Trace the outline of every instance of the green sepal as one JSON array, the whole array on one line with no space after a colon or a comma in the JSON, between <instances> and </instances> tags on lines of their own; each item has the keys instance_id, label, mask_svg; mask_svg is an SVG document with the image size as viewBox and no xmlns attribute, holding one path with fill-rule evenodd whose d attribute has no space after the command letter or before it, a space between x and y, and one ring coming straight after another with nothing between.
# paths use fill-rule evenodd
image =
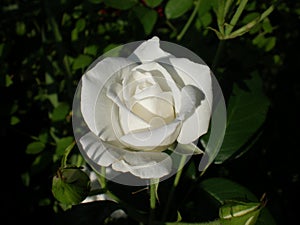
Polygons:
<instances>
[{"instance_id":1,"label":"green sepal","mask_svg":"<svg viewBox=\"0 0 300 225\"><path fill-rule=\"evenodd\" d=\"M254 225L256 222L261 210L265 204L265 202L264 201L258 202L246 202L231 200L227 201L226 201L224 205L220 207L219 211L220 223L223 225L241 225L245 224L250 225Z\"/></svg>"},{"instance_id":2,"label":"green sepal","mask_svg":"<svg viewBox=\"0 0 300 225\"><path fill-rule=\"evenodd\" d=\"M75 167L68 167L64 168L60 168L57 172L57 174L53 177L52 182L52 192L54 197L60 202L69 205L77 204L83 201L88 195L90 191L90 180L88 175L79 168Z\"/></svg>"}]
</instances>

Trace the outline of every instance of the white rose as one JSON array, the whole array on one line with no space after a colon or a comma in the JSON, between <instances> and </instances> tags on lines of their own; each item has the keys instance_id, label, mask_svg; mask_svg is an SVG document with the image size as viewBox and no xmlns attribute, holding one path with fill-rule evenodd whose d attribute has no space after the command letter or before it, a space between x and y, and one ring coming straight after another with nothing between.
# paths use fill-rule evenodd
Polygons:
<instances>
[{"instance_id":1,"label":"white rose","mask_svg":"<svg viewBox=\"0 0 300 225\"><path fill-rule=\"evenodd\" d=\"M154 37L140 44L129 57L107 57L97 63L83 75L80 99L80 109L88 130L79 140L84 157L93 164L112 168L112 170L131 174L143 179L160 178L170 174L172 167L172 157L164 151L175 143L177 147L176 151L182 153L188 153L189 150L199 152L199 150L194 143L201 136L207 132L209 126L212 108L212 85L210 68L206 65L195 63L186 58L178 58L162 50L158 38Z\"/></svg>"}]
</instances>

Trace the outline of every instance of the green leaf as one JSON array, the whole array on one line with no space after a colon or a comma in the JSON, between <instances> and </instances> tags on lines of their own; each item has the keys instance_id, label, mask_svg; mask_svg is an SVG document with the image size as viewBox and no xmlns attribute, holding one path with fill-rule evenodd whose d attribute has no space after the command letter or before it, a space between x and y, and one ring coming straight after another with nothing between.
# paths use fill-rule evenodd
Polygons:
<instances>
[{"instance_id":1,"label":"green leaf","mask_svg":"<svg viewBox=\"0 0 300 225\"><path fill-rule=\"evenodd\" d=\"M74 61L72 67L73 70L81 69L85 69L93 60L93 58L87 55L84 55L82 54L78 56Z\"/></svg>"},{"instance_id":2,"label":"green leaf","mask_svg":"<svg viewBox=\"0 0 300 225\"><path fill-rule=\"evenodd\" d=\"M145 0L146 5L152 8L153 8L159 5L164 1L162 0Z\"/></svg>"},{"instance_id":3,"label":"green leaf","mask_svg":"<svg viewBox=\"0 0 300 225\"><path fill-rule=\"evenodd\" d=\"M227 200L231 200L250 201L257 202L258 200L257 198L250 190L243 186L233 181L223 178L209 178L200 183L200 187L204 190L220 204L223 205Z\"/></svg>"},{"instance_id":4,"label":"green leaf","mask_svg":"<svg viewBox=\"0 0 300 225\"><path fill-rule=\"evenodd\" d=\"M45 147L45 144L39 141L35 141L37 142L33 142L28 145L26 149L26 153L29 154L37 154L43 151Z\"/></svg>"},{"instance_id":5,"label":"green leaf","mask_svg":"<svg viewBox=\"0 0 300 225\"><path fill-rule=\"evenodd\" d=\"M54 83L55 81L52 75L47 72L45 74L45 83L46 85L50 85Z\"/></svg>"},{"instance_id":6,"label":"green leaf","mask_svg":"<svg viewBox=\"0 0 300 225\"><path fill-rule=\"evenodd\" d=\"M65 150L74 140L75 139L71 136L67 137L64 137L58 140L57 141L56 151L55 151L57 155L63 155Z\"/></svg>"},{"instance_id":7,"label":"green leaf","mask_svg":"<svg viewBox=\"0 0 300 225\"><path fill-rule=\"evenodd\" d=\"M186 12L192 8L193 4L193 0L177 1L179 0L169 0L166 5L165 10L165 14L168 20L169 19L174 19L179 17L186 13Z\"/></svg>"},{"instance_id":8,"label":"green leaf","mask_svg":"<svg viewBox=\"0 0 300 225\"><path fill-rule=\"evenodd\" d=\"M19 123L20 121L20 119L18 117L14 116L12 116L11 119L10 123L11 125L15 125Z\"/></svg>"},{"instance_id":9,"label":"green leaf","mask_svg":"<svg viewBox=\"0 0 300 225\"><path fill-rule=\"evenodd\" d=\"M210 195L214 199L221 205L219 213L224 215L219 215L221 219L220 221L222 225L242 225L246 224L253 225L277 225L274 219L267 208L262 206L266 204L264 199L258 199L250 190L236 182L223 178L209 178L200 183L200 187ZM224 220L224 216L226 214L226 210L228 216L232 214L236 214L238 210L238 215L242 215L244 211L245 217L236 217L229 220ZM249 214L245 213L247 210ZM255 207L260 206L257 208Z\"/></svg>"},{"instance_id":10,"label":"green leaf","mask_svg":"<svg viewBox=\"0 0 300 225\"><path fill-rule=\"evenodd\" d=\"M275 47L276 43L276 37L270 37L268 38L267 39L267 43L265 47L265 51L267 51L267 52L271 50Z\"/></svg>"},{"instance_id":11,"label":"green leaf","mask_svg":"<svg viewBox=\"0 0 300 225\"><path fill-rule=\"evenodd\" d=\"M269 107L269 100L263 92L262 85L262 81L258 74L254 73L252 79L246 81L246 83L248 90L244 90L236 85L234 85L232 95L229 100L228 104L227 115L227 124L225 136L223 141L222 146L215 160L215 163L221 163L228 159L238 152L249 139L253 136L263 123L266 117L267 112Z\"/></svg>"},{"instance_id":12,"label":"green leaf","mask_svg":"<svg viewBox=\"0 0 300 225\"><path fill-rule=\"evenodd\" d=\"M255 225L258 217L263 207L264 203L258 202L246 202L230 201L221 207L219 211L220 215L220 224L225 225L245 225L243 224L251 225Z\"/></svg>"},{"instance_id":13,"label":"green leaf","mask_svg":"<svg viewBox=\"0 0 300 225\"><path fill-rule=\"evenodd\" d=\"M47 99L50 101L53 106L53 107L57 107L59 104L58 100L58 96L57 93L52 93L54 94L49 94L47 95Z\"/></svg>"},{"instance_id":14,"label":"green leaf","mask_svg":"<svg viewBox=\"0 0 300 225\"><path fill-rule=\"evenodd\" d=\"M82 32L85 28L86 27L86 23L85 19L81 18L77 20L76 23L75 28L78 32Z\"/></svg>"},{"instance_id":15,"label":"green leaf","mask_svg":"<svg viewBox=\"0 0 300 225\"><path fill-rule=\"evenodd\" d=\"M146 8L141 6L134 8L134 11L137 17L143 26L145 34L148 35L151 33L157 20L158 16L157 12L155 10Z\"/></svg>"},{"instance_id":16,"label":"green leaf","mask_svg":"<svg viewBox=\"0 0 300 225\"><path fill-rule=\"evenodd\" d=\"M12 85L13 83L13 81L11 77L12 76L6 75L5 78L6 83L5 86L8 87Z\"/></svg>"},{"instance_id":17,"label":"green leaf","mask_svg":"<svg viewBox=\"0 0 300 225\"><path fill-rule=\"evenodd\" d=\"M245 24L246 24L254 20L255 20L255 19L260 17L260 14L257 12L252 12L248 14L242 19L242 23Z\"/></svg>"},{"instance_id":18,"label":"green leaf","mask_svg":"<svg viewBox=\"0 0 300 225\"><path fill-rule=\"evenodd\" d=\"M26 24L23 22L17 22L16 25L16 31L17 35L21 36L25 34L26 32Z\"/></svg>"},{"instance_id":19,"label":"green leaf","mask_svg":"<svg viewBox=\"0 0 300 225\"><path fill-rule=\"evenodd\" d=\"M90 180L88 176L88 175L78 168L64 168L58 170L56 175L53 177L52 182L52 191L53 195L56 199L62 203L67 204L77 204L83 201L87 196L90 190Z\"/></svg>"},{"instance_id":20,"label":"green leaf","mask_svg":"<svg viewBox=\"0 0 300 225\"><path fill-rule=\"evenodd\" d=\"M127 10L133 7L138 1L136 0L121 0L123 1L117 0L104 0L104 3L108 6L116 9L123 10Z\"/></svg>"},{"instance_id":21,"label":"green leaf","mask_svg":"<svg viewBox=\"0 0 300 225\"><path fill-rule=\"evenodd\" d=\"M51 115L51 117L52 121L55 122L59 121L64 120L66 116L69 112L70 108L68 104L66 103L61 103L55 108L54 109Z\"/></svg>"},{"instance_id":22,"label":"green leaf","mask_svg":"<svg viewBox=\"0 0 300 225\"><path fill-rule=\"evenodd\" d=\"M84 54L87 54L92 56L96 56L98 52L98 46L96 45L91 45L84 48Z\"/></svg>"},{"instance_id":23,"label":"green leaf","mask_svg":"<svg viewBox=\"0 0 300 225\"><path fill-rule=\"evenodd\" d=\"M201 17L205 14L209 12L212 6L212 2L209 0L200 0L200 3L198 11L198 16Z\"/></svg>"}]
</instances>

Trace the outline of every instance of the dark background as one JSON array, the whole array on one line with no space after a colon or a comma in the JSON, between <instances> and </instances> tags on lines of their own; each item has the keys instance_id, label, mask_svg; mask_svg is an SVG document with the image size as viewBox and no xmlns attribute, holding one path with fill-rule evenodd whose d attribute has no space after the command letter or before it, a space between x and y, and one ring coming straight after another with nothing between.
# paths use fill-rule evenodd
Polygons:
<instances>
[{"instance_id":1,"label":"dark background","mask_svg":"<svg viewBox=\"0 0 300 225\"><path fill-rule=\"evenodd\" d=\"M1 2L0 26L1 98L1 127L2 151L3 175L2 184L5 188L3 206L9 211L8 224L14 224L19 221L37 224L43 217L43 224L52 224L58 212L62 211L59 205L52 195L51 188L52 177L59 166L61 154L57 149L57 141L65 137L72 137L72 128L69 113L76 85L88 64L109 48L132 41L143 40L156 35L163 40L177 43L190 49L200 56L207 64L211 66L219 41L214 33L204 27L216 27L216 21L213 11L209 10L210 17L206 20L199 14L181 40L177 40L176 36L189 18L191 10L175 19L167 19L164 13L165 1L153 9L159 14L151 31L146 32L134 9L130 8L121 10L108 6L100 1L5 1ZM227 161L220 165L212 165L203 178L217 176L231 179L248 188L258 197L266 192L268 200L267 207L278 224L294 224L298 217L299 207L299 120L300 87L299 78L299 31L300 5L298 1L256 1L247 7L247 12L256 11L260 12L269 4L274 3L276 7L269 17L271 28L268 32L262 28L226 42L221 58L214 72L219 79L226 98L230 96L233 83L242 84L253 70L259 71L263 84L264 91L270 101L270 106L264 123L261 128L262 134L250 149L237 159ZM27 145L38 140L44 140L45 148L37 153L28 152ZM267 47L268 38L276 38L275 46ZM95 45L92 52L88 52L86 46ZM57 99L57 104L52 104L50 95ZM253 41L259 34L264 37L259 41ZM85 19L84 25L78 20ZM75 149L74 158L78 154ZM142 2L136 3L145 6ZM178 189L184 193L184 189Z\"/></svg>"}]
</instances>

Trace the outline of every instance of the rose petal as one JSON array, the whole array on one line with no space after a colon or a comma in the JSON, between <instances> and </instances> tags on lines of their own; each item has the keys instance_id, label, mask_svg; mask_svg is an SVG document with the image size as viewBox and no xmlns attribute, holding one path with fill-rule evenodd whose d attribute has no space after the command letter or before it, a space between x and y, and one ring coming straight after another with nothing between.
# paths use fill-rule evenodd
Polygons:
<instances>
[{"instance_id":1,"label":"rose petal","mask_svg":"<svg viewBox=\"0 0 300 225\"><path fill-rule=\"evenodd\" d=\"M119 120L117 121L112 121L113 125L115 123L120 123L121 126L123 130L124 134L126 134L134 130L144 130L150 127L150 125L144 121L139 117L130 111L123 103L119 96L122 92L122 87L121 85L117 83L113 83L108 87L107 96L109 98L119 107Z\"/></svg>"},{"instance_id":2,"label":"rose petal","mask_svg":"<svg viewBox=\"0 0 300 225\"><path fill-rule=\"evenodd\" d=\"M123 97L125 101L125 104L130 108L129 104L128 106L127 104L133 95L137 94L137 90L139 89L138 85L144 85L148 84L150 86L148 87L154 86L154 85L159 87L159 90L161 90L159 86L156 83L154 79L150 73L143 73L139 71L134 71L134 70L124 76L124 78L122 82L123 90Z\"/></svg>"},{"instance_id":3,"label":"rose petal","mask_svg":"<svg viewBox=\"0 0 300 225\"><path fill-rule=\"evenodd\" d=\"M159 84L163 91L171 91L173 94L175 113L179 112L180 106L180 90L177 85L174 81L172 77L165 68L160 65L160 64L155 62L151 62L151 63L142 64L132 69L135 70L140 70L150 72L152 73L157 83Z\"/></svg>"},{"instance_id":4,"label":"rose petal","mask_svg":"<svg viewBox=\"0 0 300 225\"><path fill-rule=\"evenodd\" d=\"M114 146L104 142L92 132L89 132L83 136L79 139L79 143L81 144L83 150L84 150L83 154L87 156L88 159L97 164L106 167L117 161L121 158L121 156L125 154L125 150L120 149Z\"/></svg>"},{"instance_id":5,"label":"rose petal","mask_svg":"<svg viewBox=\"0 0 300 225\"><path fill-rule=\"evenodd\" d=\"M170 173L172 168L172 161L168 154L161 152L126 152L126 153L121 160L116 162L112 164L112 168L117 171L124 172L129 172L138 177L145 179L156 178L160 178Z\"/></svg>"},{"instance_id":6,"label":"rose petal","mask_svg":"<svg viewBox=\"0 0 300 225\"><path fill-rule=\"evenodd\" d=\"M188 85L182 89L181 96L181 107L178 119L184 120L183 122L180 133L177 139L178 142L182 144L188 144L194 141L202 135L207 132L208 127L210 120L210 115L211 113L210 108L206 99L204 101L203 98L205 97L201 91L194 86Z\"/></svg>"},{"instance_id":7,"label":"rose petal","mask_svg":"<svg viewBox=\"0 0 300 225\"><path fill-rule=\"evenodd\" d=\"M195 86L200 89L204 93L205 97L208 101L210 109L212 108L213 95L212 91L212 87L211 72L209 67L205 65L196 63L193 62L188 59L184 58L169 58L167 59L161 59L158 61L172 66L174 66L173 67L177 74L184 83L184 85L191 85Z\"/></svg>"},{"instance_id":8,"label":"rose petal","mask_svg":"<svg viewBox=\"0 0 300 225\"><path fill-rule=\"evenodd\" d=\"M82 78L81 101L81 111L84 119L86 123L90 130L96 133L96 134L100 132L95 121L96 113L101 112L110 107L107 105L101 107L101 103L97 105L97 100L101 91L105 86L107 81L111 78L111 76L118 72L121 72L121 69L127 67L134 63L128 59L122 58L105 58L84 74ZM104 127L108 127L111 122L110 118L102 117L101 125ZM113 135L112 130L107 129L108 134L107 136ZM105 115L105 112L102 114Z\"/></svg>"},{"instance_id":9,"label":"rose petal","mask_svg":"<svg viewBox=\"0 0 300 225\"><path fill-rule=\"evenodd\" d=\"M197 87L190 85L186 85L188 86L183 87L181 91L181 107L179 113L178 118L182 120L186 120L189 117L195 112L197 107L201 104L201 102L205 97L202 91L200 91Z\"/></svg>"},{"instance_id":10,"label":"rose petal","mask_svg":"<svg viewBox=\"0 0 300 225\"><path fill-rule=\"evenodd\" d=\"M200 64L195 63L187 59L183 58L169 58L167 59L160 59L159 62L165 63L173 66L173 67L176 72L178 77L183 81L185 85L191 85L195 86L201 90L204 94L205 100L201 102L201 105L195 110L194 114L189 117L184 121L177 141L183 144L187 144L194 141L202 135L207 132L210 120L213 101L212 103L213 96L212 91L212 87L211 72L208 66ZM189 131L193 130L193 132Z\"/></svg>"},{"instance_id":11,"label":"rose petal","mask_svg":"<svg viewBox=\"0 0 300 225\"><path fill-rule=\"evenodd\" d=\"M151 97L160 95L162 93L171 93L169 92L163 92L158 84L155 84L151 86L146 88L142 89L141 88L137 86L136 93L131 97L134 98L136 100L141 100L148 97Z\"/></svg>"},{"instance_id":12,"label":"rose petal","mask_svg":"<svg viewBox=\"0 0 300 225\"><path fill-rule=\"evenodd\" d=\"M179 154L186 155L203 154L203 152L198 146L193 143L185 144L177 143L177 145L175 149L174 148L174 152L178 153Z\"/></svg>"},{"instance_id":13,"label":"rose petal","mask_svg":"<svg viewBox=\"0 0 300 225\"><path fill-rule=\"evenodd\" d=\"M150 124L153 119L157 118L157 119L161 118L163 125L167 124L171 122L175 119L175 114L173 105L172 101L173 99L171 94L166 92L165 93L161 93L158 95L154 97L149 97L139 101L135 101L131 109L131 111Z\"/></svg>"},{"instance_id":14,"label":"rose petal","mask_svg":"<svg viewBox=\"0 0 300 225\"><path fill-rule=\"evenodd\" d=\"M123 136L120 140L124 143L130 147L134 149L147 151L152 150L160 146L165 146L173 143L176 139L178 135L178 133L180 129L181 121L177 120L174 120L173 122L169 124L155 129L151 129L147 131L139 132L135 133L131 133Z\"/></svg>"},{"instance_id":15,"label":"rose petal","mask_svg":"<svg viewBox=\"0 0 300 225\"><path fill-rule=\"evenodd\" d=\"M153 38L148 40L144 42L139 46L135 49L135 50L128 58L133 61L137 62L141 61L142 62L149 62L154 61L158 59L171 56L172 55L164 51L160 48L159 39L158 37L153 37Z\"/></svg>"},{"instance_id":16,"label":"rose petal","mask_svg":"<svg viewBox=\"0 0 300 225\"><path fill-rule=\"evenodd\" d=\"M210 118L211 114L210 107L208 103L209 102L205 100L201 102L201 104L196 110L193 115L188 118L184 120L181 128L181 131L177 139L178 142L183 144L187 144L193 142L202 135L206 133L210 122Z\"/></svg>"}]
</instances>

